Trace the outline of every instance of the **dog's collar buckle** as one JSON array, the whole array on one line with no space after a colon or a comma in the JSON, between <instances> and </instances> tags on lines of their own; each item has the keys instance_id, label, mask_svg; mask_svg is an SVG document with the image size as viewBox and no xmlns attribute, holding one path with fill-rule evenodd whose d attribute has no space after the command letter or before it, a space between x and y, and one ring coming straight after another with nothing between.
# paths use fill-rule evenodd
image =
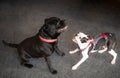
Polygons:
<instances>
[{"instance_id":1,"label":"dog's collar buckle","mask_svg":"<svg viewBox=\"0 0 120 78\"><path fill-rule=\"evenodd\" d=\"M45 42L52 43L57 41L57 39L48 39L44 38L41 36L39 36L39 39Z\"/></svg>"}]
</instances>

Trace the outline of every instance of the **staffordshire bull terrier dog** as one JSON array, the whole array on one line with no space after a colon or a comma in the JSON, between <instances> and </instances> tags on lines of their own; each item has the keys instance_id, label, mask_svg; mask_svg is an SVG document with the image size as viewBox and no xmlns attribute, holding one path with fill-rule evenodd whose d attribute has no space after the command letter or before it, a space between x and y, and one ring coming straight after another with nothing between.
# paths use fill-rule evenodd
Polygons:
<instances>
[{"instance_id":1,"label":"staffordshire bull terrier dog","mask_svg":"<svg viewBox=\"0 0 120 78\"><path fill-rule=\"evenodd\" d=\"M66 20L61 20L60 18L56 17L49 17L51 18L46 18L44 21L44 22L43 26L42 26L37 34L31 37L25 39L21 42L18 44L9 43L4 40L1 41L6 45L10 46L11 47L17 48L17 50L21 60L21 64L29 68L32 68L33 66L34 65L30 63L30 58L36 58L43 57L47 63L49 70L52 74L57 74L57 70L56 70L52 67L51 62L49 56L51 56L53 52L55 52L59 55L62 56L66 55L64 53L60 51L57 44L58 44L58 38L60 34L68 28L68 26L66 26L65 21Z\"/></svg>"}]
</instances>

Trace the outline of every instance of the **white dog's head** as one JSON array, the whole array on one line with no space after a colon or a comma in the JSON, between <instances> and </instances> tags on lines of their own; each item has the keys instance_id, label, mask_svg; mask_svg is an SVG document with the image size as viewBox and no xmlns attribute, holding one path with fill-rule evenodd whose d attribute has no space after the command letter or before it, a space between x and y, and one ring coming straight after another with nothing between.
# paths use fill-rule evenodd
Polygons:
<instances>
[{"instance_id":1,"label":"white dog's head","mask_svg":"<svg viewBox=\"0 0 120 78\"><path fill-rule=\"evenodd\" d=\"M80 32L75 35L82 39L83 38L89 38L87 37L89 36L84 33Z\"/></svg>"},{"instance_id":2,"label":"white dog's head","mask_svg":"<svg viewBox=\"0 0 120 78\"><path fill-rule=\"evenodd\" d=\"M73 41L73 42L77 43L76 38L80 38L78 39L83 43L88 41L86 40L89 40L88 34L87 36L85 33L81 32L78 33L74 35L76 36L72 39Z\"/></svg>"}]
</instances>

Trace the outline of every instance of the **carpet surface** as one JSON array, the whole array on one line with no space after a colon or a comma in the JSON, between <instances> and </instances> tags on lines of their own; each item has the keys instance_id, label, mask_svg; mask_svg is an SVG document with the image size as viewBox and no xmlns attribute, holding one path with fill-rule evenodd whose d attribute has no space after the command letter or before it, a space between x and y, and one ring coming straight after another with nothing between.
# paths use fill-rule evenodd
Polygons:
<instances>
[{"instance_id":1,"label":"carpet surface","mask_svg":"<svg viewBox=\"0 0 120 78\"><path fill-rule=\"evenodd\" d=\"M120 47L119 49L120 44L119 40L120 40L120 0L62 0L11 0L0 0L0 78L120 78ZM20 65L19 59L18 56L17 51L16 49L5 46L2 44L1 40L5 40L9 42L16 43L18 43L25 39L25 38L30 37L35 35L43 24L44 23L44 19L50 17L54 17L52 16L58 17L62 19L65 19L68 26L69 26L68 30L63 33L59 38L60 43L59 44L59 48L66 54L64 57L58 56L55 52L51 57L52 64L57 71L58 69L58 74L54 75L51 74L48 70L45 60L42 58L36 59L32 59L34 66L32 69L29 69ZM112 60L112 56L107 53L108 52L101 54L97 53L91 54L89 58L77 69L79 70L72 71L71 69L72 65L76 64L81 58L83 56L78 53L71 55L68 52L71 50L75 49L76 45L71 40L75 33L79 32L79 31L93 35L93 36L98 34L101 32L112 32L116 34L117 40L117 45L116 52L118 53L118 57L115 65L111 65L110 62Z\"/></svg>"}]
</instances>

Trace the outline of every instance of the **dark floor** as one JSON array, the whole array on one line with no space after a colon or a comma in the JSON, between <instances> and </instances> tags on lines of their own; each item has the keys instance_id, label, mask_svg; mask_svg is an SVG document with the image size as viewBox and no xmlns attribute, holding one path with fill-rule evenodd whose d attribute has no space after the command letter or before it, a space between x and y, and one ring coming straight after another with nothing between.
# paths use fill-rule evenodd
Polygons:
<instances>
[{"instance_id":1,"label":"dark floor","mask_svg":"<svg viewBox=\"0 0 120 78\"><path fill-rule=\"evenodd\" d=\"M26 68L20 65L16 49L15 49L5 46L0 42L0 78L120 78L120 48L119 49L120 43L120 12L120 0L62 0L10 0L0 0L0 41L4 39L10 42L17 43L28 37L35 35L43 24L45 18L53 16L56 16L65 19L69 27L70 28L59 37L60 42L59 45L60 49L64 51L67 55L63 57L57 56L57 54L53 54L51 57L53 66L58 70L58 74L57 75L53 75L49 72L46 64L43 59L33 59L32 61L35 65L35 67L31 69ZM111 65L109 61L113 58L107 53L99 54L97 53L90 55L90 58L80 66L78 70L74 71L71 70L72 65L76 63L80 60L82 56L79 54L70 55L68 52L69 50L73 50L76 46L71 40L74 34L78 32L80 32L79 31L91 34L92 35L96 35L103 31L106 32L112 32L116 34L117 36L117 45L116 52L118 52L118 56L116 65Z\"/></svg>"}]
</instances>

